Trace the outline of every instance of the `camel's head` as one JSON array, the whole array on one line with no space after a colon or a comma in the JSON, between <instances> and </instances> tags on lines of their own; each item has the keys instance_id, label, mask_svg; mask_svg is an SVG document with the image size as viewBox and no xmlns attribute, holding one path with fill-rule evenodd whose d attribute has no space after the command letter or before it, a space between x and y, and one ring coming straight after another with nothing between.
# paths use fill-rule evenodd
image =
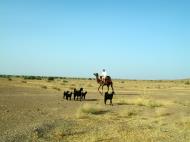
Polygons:
<instances>
[{"instance_id":1,"label":"camel's head","mask_svg":"<svg viewBox=\"0 0 190 142\"><path fill-rule=\"evenodd\" d=\"M93 75L97 77L99 76L98 73L94 73Z\"/></svg>"}]
</instances>

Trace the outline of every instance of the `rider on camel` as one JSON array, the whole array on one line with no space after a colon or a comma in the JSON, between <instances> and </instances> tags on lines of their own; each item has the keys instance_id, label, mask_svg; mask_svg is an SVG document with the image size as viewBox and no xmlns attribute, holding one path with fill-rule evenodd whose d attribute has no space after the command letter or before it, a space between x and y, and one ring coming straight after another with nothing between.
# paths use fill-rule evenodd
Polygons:
<instances>
[{"instance_id":1,"label":"rider on camel","mask_svg":"<svg viewBox=\"0 0 190 142\"><path fill-rule=\"evenodd\" d=\"M107 76L107 73L105 69L103 69L102 72L101 76L102 74L102 81L104 84Z\"/></svg>"}]
</instances>

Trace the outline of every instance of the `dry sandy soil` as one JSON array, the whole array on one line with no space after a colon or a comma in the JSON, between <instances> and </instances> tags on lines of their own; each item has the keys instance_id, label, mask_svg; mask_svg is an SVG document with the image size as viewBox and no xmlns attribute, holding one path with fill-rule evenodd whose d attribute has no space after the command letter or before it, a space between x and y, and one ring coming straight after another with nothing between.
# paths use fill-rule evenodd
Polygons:
<instances>
[{"instance_id":1,"label":"dry sandy soil","mask_svg":"<svg viewBox=\"0 0 190 142\"><path fill-rule=\"evenodd\" d=\"M97 91L98 84L93 80L57 79L53 81L47 81L47 79L37 80L33 80L13 77L10 79L4 78L0 78L0 141L5 142L23 142L21 141L42 142L48 141L97 142L101 141L108 142L143 142L190 142L190 85L181 80L175 81L140 81L118 80L113 81L116 94L114 95L113 102L113 106L108 105L104 105L103 98ZM85 101L73 101L75 100L68 101L63 99L63 90L73 90L74 87L78 88L82 87L88 91Z\"/></svg>"}]
</instances>

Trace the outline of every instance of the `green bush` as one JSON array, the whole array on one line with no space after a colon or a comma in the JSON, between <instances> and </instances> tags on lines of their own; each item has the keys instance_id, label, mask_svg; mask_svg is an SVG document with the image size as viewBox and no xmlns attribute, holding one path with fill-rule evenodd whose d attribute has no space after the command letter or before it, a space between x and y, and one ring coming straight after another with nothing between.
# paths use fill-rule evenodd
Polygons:
<instances>
[{"instance_id":1,"label":"green bush","mask_svg":"<svg viewBox=\"0 0 190 142\"><path fill-rule=\"evenodd\" d=\"M185 85L190 85L190 81L185 81Z\"/></svg>"},{"instance_id":2,"label":"green bush","mask_svg":"<svg viewBox=\"0 0 190 142\"><path fill-rule=\"evenodd\" d=\"M12 78L8 78L9 81L12 81Z\"/></svg>"},{"instance_id":3,"label":"green bush","mask_svg":"<svg viewBox=\"0 0 190 142\"><path fill-rule=\"evenodd\" d=\"M67 80L63 80L63 83L68 83L68 81Z\"/></svg>"},{"instance_id":4,"label":"green bush","mask_svg":"<svg viewBox=\"0 0 190 142\"><path fill-rule=\"evenodd\" d=\"M41 80L43 78L39 76L24 76L24 79L37 80Z\"/></svg>"},{"instance_id":5,"label":"green bush","mask_svg":"<svg viewBox=\"0 0 190 142\"><path fill-rule=\"evenodd\" d=\"M48 77L48 81L54 81L55 78L53 77Z\"/></svg>"},{"instance_id":6,"label":"green bush","mask_svg":"<svg viewBox=\"0 0 190 142\"><path fill-rule=\"evenodd\" d=\"M47 86L44 85L40 86L44 89L47 89Z\"/></svg>"},{"instance_id":7,"label":"green bush","mask_svg":"<svg viewBox=\"0 0 190 142\"><path fill-rule=\"evenodd\" d=\"M23 83L27 83L27 81L23 80L24 81L20 81Z\"/></svg>"}]
</instances>

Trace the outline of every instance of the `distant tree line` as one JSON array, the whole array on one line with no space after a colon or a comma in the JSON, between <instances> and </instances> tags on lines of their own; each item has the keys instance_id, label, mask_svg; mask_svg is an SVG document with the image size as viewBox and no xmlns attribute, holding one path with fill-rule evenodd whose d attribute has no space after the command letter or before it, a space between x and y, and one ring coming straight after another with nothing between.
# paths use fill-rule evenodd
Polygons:
<instances>
[{"instance_id":1,"label":"distant tree line","mask_svg":"<svg viewBox=\"0 0 190 142\"><path fill-rule=\"evenodd\" d=\"M63 80L67 79L82 80L94 80L94 78L87 78L73 77L65 77L51 76L36 76L22 75L0 75L0 78L9 78L13 77L22 78L28 80L38 80L47 79L48 81L52 81L56 79L63 79Z\"/></svg>"}]
</instances>

